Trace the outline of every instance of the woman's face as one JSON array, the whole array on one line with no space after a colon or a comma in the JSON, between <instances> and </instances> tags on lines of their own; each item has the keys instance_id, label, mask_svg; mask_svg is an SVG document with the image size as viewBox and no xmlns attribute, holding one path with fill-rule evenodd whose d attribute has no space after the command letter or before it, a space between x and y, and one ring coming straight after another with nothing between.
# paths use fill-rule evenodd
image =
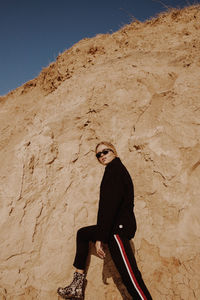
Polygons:
<instances>
[{"instance_id":1,"label":"woman's face","mask_svg":"<svg viewBox=\"0 0 200 300\"><path fill-rule=\"evenodd\" d=\"M111 150L107 152L109 153L105 154L101 153L101 155L98 159L101 164L106 165L112 161L116 156L110 147L107 146L103 144L99 145L97 149L97 153L104 151L102 150L106 150L110 149Z\"/></svg>"}]
</instances>

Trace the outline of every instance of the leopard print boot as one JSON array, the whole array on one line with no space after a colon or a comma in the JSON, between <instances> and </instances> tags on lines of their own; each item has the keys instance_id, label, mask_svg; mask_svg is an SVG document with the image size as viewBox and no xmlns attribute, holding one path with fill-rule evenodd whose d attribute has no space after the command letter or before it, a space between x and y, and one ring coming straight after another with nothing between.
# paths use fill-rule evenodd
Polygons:
<instances>
[{"instance_id":1,"label":"leopard print boot","mask_svg":"<svg viewBox=\"0 0 200 300\"><path fill-rule=\"evenodd\" d=\"M58 288L57 293L64 299L79 299L83 300L84 298L84 290L86 281L85 276L85 274L82 274L78 272L74 272L73 280L71 284L70 285L63 288L61 287Z\"/></svg>"}]
</instances>

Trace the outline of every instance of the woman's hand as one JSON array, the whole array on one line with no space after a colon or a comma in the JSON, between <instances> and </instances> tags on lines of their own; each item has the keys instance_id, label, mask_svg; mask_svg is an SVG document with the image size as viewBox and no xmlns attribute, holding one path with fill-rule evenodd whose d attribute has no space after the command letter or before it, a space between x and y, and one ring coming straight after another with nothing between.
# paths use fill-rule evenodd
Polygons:
<instances>
[{"instance_id":1,"label":"woman's hand","mask_svg":"<svg viewBox=\"0 0 200 300\"><path fill-rule=\"evenodd\" d=\"M96 241L95 245L96 249L96 252L99 257L103 259L104 257L105 259L105 253L102 246L102 242L100 241Z\"/></svg>"}]
</instances>

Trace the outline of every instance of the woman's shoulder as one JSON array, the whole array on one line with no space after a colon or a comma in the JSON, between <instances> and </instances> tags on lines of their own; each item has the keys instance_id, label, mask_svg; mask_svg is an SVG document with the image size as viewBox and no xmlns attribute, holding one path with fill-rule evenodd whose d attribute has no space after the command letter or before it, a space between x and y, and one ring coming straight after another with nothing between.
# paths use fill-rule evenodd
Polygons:
<instances>
[{"instance_id":1,"label":"woman's shoulder","mask_svg":"<svg viewBox=\"0 0 200 300\"><path fill-rule=\"evenodd\" d=\"M118 157L115 157L106 167L106 171L109 173L116 173L123 172L127 169L126 168L121 161L122 160Z\"/></svg>"},{"instance_id":2,"label":"woman's shoulder","mask_svg":"<svg viewBox=\"0 0 200 300\"><path fill-rule=\"evenodd\" d=\"M124 177L128 177L132 178L131 177L128 170L127 170L126 166L122 163L120 158L118 157L115 158L115 159L111 161L112 162L108 164L106 168L108 169L108 173L111 174L119 174L123 176Z\"/></svg>"},{"instance_id":3,"label":"woman's shoulder","mask_svg":"<svg viewBox=\"0 0 200 300\"><path fill-rule=\"evenodd\" d=\"M133 184L132 181L131 177L127 169L121 161L119 157L117 157L113 159L106 167L104 175L103 180L107 182L108 179L108 181L112 179L113 179L120 183L118 184L127 183L125 184L129 183Z\"/></svg>"},{"instance_id":4,"label":"woman's shoulder","mask_svg":"<svg viewBox=\"0 0 200 300\"><path fill-rule=\"evenodd\" d=\"M119 157L115 157L111 162L110 161L106 167L106 169L112 169L121 165L122 163Z\"/></svg>"}]
</instances>

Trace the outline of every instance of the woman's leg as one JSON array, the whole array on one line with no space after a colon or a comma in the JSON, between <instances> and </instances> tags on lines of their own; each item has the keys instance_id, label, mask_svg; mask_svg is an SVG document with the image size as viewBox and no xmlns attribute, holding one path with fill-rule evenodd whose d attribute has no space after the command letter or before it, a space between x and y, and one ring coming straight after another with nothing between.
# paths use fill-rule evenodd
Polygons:
<instances>
[{"instance_id":1,"label":"woman's leg","mask_svg":"<svg viewBox=\"0 0 200 300\"><path fill-rule=\"evenodd\" d=\"M74 298L79 299L83 299L84 297L85 280L85 276L84 272L89 249L89 242L91 241L95 241L96 227L97 226L87 226L89 227L85 227L78 230L76 240L76 252L75 259L73 264L76 269L74 273L73 280L70 285L67 286L63 288L59 287L57 291L59 295L65 299L70 299Z\"/></svg>"},{"instance_id":2,"label":"woman's leg","mask_svg":"<svg viewBox=\"0 0 200 300\"><path fill-rule=\"evenodd\" d=\"M85 269L88 255L89 247L89 242L91 241L95 242L96 230L96 225L92 225L94 226L89 226L81 228L78 230L76 238L76 253L73 265L76 269L78 272L83 273Z\"/></svg>"},{"instance_id":3,"label":"woman's leg","mask_svg":"<svg viewBox=\"0 0 200 300\"><path fill-rule=\"evenodd\" d=\"M74 271L82 274L84 274L84 270L80 269L77 269Z\"/></svg>"},{"instance_id":4,"label":"woman's leg","mask_svg":"<svg viewBox=\"0 0 200 300\"><path fill-rule=\"evenodd\" d=\"M110 240L108 244L109 249L113 260L115 265L119 272L123 281L123 282L131 296L132 296L134 300L153 300L143 280L140 272L137 265L132 249L130 245L130 241L126 238L115 234Z\"/></svg>"}]
</instances>

